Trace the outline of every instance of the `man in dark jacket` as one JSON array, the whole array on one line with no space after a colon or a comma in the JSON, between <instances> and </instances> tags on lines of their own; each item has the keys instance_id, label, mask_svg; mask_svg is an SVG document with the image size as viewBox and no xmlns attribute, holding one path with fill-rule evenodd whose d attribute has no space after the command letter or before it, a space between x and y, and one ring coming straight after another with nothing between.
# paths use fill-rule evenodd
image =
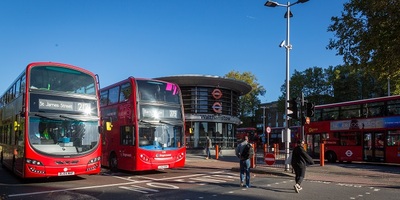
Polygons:
<instances>
[{"instance_id":1,"label":"man in dark jacket","mask_svg":"<svg viewBox=\"0 0 400 200\"><path fill-rule=\"evenodd\" d=\"M296 184L293 186L297 194L300 190L302 190L301 184L305 176L306 166L314 164L313 160L312 159L306 152L303 147L304 145L304 141L300 140L298 142L297 140L297 145L293 150L292 155L292 159L291 164L295 172L295 180Z\"/></svg>"},{"instance_id":2,"label":"man in dark jacket","mask_svg":"<svg viewBox=\"0 0 400 200\"><path fill-rule=\"evenodd\" d=\"M240 186L242 187L244 186L244 182L245 180L246 188L250 188L250 160L254 155L254 150L252 146L248 141L248 136L245 136L243 142L238 145L235 151L236 155L240 160Z\"/></svg>"}]
</instances>

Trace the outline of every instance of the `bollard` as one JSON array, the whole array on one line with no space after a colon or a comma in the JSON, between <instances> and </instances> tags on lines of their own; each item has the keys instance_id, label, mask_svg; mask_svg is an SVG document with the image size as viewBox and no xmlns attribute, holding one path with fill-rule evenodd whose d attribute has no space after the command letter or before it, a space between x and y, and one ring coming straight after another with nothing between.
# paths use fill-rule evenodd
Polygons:
<instances>
[{"instance_id":1,"label":"bollard","mask_svg":"<svg viewBox=\"0 0 400 200\"><path fill-rule=\"evenodd\" d=\"M181 148L181 143L179 141L177 144L179 149L180 146Z\"/></svg>"},{"instance_id":2,"label":"bollard","mask_svg":"<svg viewBox=\"0 0 400 200\"><path fill-rule=\"evenodd\" d=\"M250 168L255 168L256 166L256 154L254 153L252 157L250 159ZM251 144L254 150L255 145L256 144Z\"/></svg>"},{"instance_id":3,"label":"bollard","mask_svg":"<svg viewBox=\"0 0 400 200\"><path fill-rule=\"evenodd\" d=\"M278 157L279 153L279 145L277 142L275 145L275 157Z\"/></svg>"},{"instance_id":4,"label":"bollard","mask_svg":"<svg viewBox=\"0 0 400 200\"><path fill-rule=\"evenodd\" d=\"M267 144L264 144L264 156L265 156L267 152L268 154Z\"/></svg>"},{"instance_id":5,"label":"bollard","mask_svg":"<svg viewBox=\"0 0 400 200\"><path fill-rule=\"evenodd\" d=\"M219 156L219 147L216 143L215 148L216 154L215 152L216 158L214 159L218 160Z\"/></svg>"},{"instance_id":6,"label":"bollard","mask_svg":"<svg viewBox=\"0 0 400 200\"><path fill-rule=\"evenodd\" d=\"M320 166L324 166L324 143L321 143L320 146Z\"/></svg>"}]
</instances>

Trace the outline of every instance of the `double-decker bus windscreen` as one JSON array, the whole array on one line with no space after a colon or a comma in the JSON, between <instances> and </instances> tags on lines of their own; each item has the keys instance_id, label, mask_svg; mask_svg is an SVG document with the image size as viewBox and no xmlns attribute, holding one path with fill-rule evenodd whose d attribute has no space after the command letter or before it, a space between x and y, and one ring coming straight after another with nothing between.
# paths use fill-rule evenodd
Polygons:
<instances>
[{"instance_id":1,"label":"double-decker bus windscreen","mask_svg":"<svg viewBox=\"0 0 400 200\"><path fill-rule=\"evenodd\" d=\"M95 79L89 75L73 69L59 67L45 66L38 66L32 68L30 74L31 79L30 84L30 89L36 89L56 91L80 94L88 94L95 95L96 92Z\"/></svg>"},{"instance_id":2,"label":"double-decker bus windscreen","mask_svg":"<svg viewBox=\"0 0 400 200\"><path fill-rule=\"evenodd\" d=\"M183 117L181 104L179 87L173 83L169 83L152 80L136 80L139 95L138 96L138 100L139 104L138 108L139 118L139 147L147 149L171 149L180 147L180 144L183 144Z\"/></svg>"},{"instance_id":3,"label":"double-decker bus windscreen","mask_svg":"<svg viewBox=\"0 0 400 200\"><path fill-rule=\"evenodd\" d=\"M69 118L53 118L42 116L35 117L30 117L29 122L29 142L34 149L48 155L70 156L87 153L97 147L99 139L98 126L97 121L84 121L76 119L76 120Z\"/></svg>"},{"instance_id":4,"label":"double-decker bus windscreen","mask_svg":"<svg viewBox=\"0 0 400 200\"><path fill-rule=\"evenodd\" d=\"M57 66L47 66L36 66L31 68L30 73L30 88L31 90L29 108L29 141L33 148L42 153L50 155L70 156L88 153L97 147L99 139L97 109L97 101L93 98L96 94L96 87L95 78L88 74L74 69ZM74 94L82 95L79 97ZM46 91L45 93L40 91Z\"/></svg>"}]
</instances>

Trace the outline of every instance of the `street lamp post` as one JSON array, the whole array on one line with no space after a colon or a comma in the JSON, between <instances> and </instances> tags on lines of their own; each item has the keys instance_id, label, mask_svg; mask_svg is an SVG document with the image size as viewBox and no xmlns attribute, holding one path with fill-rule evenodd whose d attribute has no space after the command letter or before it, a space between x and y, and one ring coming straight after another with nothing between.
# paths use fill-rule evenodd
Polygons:
<instances>
[{"instance_id":1,"label":"street lamp post","mask_svg":"<svg viewBox=\"0 0 400 200\"><path fill-rule=\"evenodd\" d=\"M265 115L265 111L266 107L264 106L260 107L263 109L263 116L262 114L263 122L263 137L265 138L266 136L265 131L266 129L265 124L265 120L266 116ZM267 152L269 152L269 149L268 151L269 147L269 141L267 141ZM262 141L265 142L265 139Z\"/></svg>"},{"instance_id":2,"label":"street lamp post","mask_svg":"<svg viewBox=\"0 0 400 200\"><path fill-rule=\"evenodd\" d=\"M286 36L286 40L282 42L279 46L281 47L285 47L286 51L286 92L285 113L285 158L286 160L289 156L290 152L289 148L290 138L288 112L288 102L290 98L289 93L290 90L289 83L290 55L289 57L291 48L292 50L292 46L290 43L290 18L294 16L292 14L290 11L290 7L296 4L300 3L304 3L310 0L299 0L291 5L289 1L287 4L281 4L274 1L267 1L264 5L268 7L284 7L287 9L286 13L284 17L287 19ZM289 171L289 164L285 164L285 171Z\"/></svg>"}]
</instances>

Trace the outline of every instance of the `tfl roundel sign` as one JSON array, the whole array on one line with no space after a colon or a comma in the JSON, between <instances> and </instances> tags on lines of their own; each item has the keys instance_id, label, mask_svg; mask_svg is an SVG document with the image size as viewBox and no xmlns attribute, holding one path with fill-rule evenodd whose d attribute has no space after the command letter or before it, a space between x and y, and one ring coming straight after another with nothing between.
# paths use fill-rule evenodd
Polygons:
<instances>
[{"instance_id":1,"label":"tfl roundel sign","mask_svg":"<svg viewBox=\"0 0 400 200\"><path fill-rule=\"evenodd\" d=\"M217 113L222 113L222 104L219 102L215 102L212 107L214 112Z\"/></svg>"},{"instance_id":2,"label":"tfl roundel sign","mask_svg":"<svg viewBox=\"0 0 400 200\"><path fill-rule=\"evenodd\" d=\"M222 96L222 91L219 89L214 89L212 93L212 96L217 100L221 98Z\"/></svg>"}]
</instances>

